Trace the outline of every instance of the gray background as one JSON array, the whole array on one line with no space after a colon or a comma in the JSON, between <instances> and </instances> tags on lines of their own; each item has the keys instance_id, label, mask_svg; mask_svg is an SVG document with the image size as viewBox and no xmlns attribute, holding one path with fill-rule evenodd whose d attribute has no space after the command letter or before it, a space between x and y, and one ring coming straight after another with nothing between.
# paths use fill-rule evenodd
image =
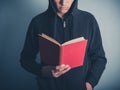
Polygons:
<instances>
[{"instance_id":1,"label":"gray background","mask_svg":"<svg viewBox=\"0 0 120 90\"><path fill-rule=\"evenodd\" d=\"M24 41L27 29L30 22L33 17L47 9L48 4L48 0L0 0L0 90L25 90L29 89L30 90L37 90L36 79L35 81L35 76L27 72L22 68L21 67L19 61L20 53L23 46ZM119 30L120 26L120 9L119 11L120 5L120 0L79 0L79 8L86 11L91 12L96 18L100 27L103 41L104 48L106 52L106 56L108 60L108 62L105 70L99 83L96 87L95 90L120 90L120 73L119 75L120 69L120 48L119 50L120 42L119 38L120 32Z\"/></svg>"}]
</instances>

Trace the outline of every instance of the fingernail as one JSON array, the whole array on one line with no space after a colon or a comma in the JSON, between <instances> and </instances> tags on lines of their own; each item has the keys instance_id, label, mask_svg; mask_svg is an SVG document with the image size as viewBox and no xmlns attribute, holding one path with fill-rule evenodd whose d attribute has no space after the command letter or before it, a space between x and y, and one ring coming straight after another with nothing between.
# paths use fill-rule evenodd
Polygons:
<instances>
[{"instance_id":1,"label":"fingernail","mask_svg":"<svg viewBox=\"0 0 120 90\"><path fill-rule=\"evenodd\" d=\"M69 67L69 65L65 65L68 67Z\"/></svg>"},{"instance_id":2,"label":"fingernail","mask_svg":"<svg viewBox=\"0 0 120 90\"><path fill-rule=\"evenodd\" d=\"M64 64L61 65L62 67L66 65Z\"/></svg>"}]
</instances>

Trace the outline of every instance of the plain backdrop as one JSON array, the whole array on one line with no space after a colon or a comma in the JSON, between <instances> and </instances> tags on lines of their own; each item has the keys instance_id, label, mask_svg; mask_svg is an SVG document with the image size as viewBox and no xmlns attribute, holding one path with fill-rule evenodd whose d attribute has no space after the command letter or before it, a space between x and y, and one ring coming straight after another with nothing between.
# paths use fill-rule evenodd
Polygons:
<instances>
[{"instance_id":1,"label":"plain backdrop","mask_svg":"<svg viewBox=\"0 0 120 90\"><path fill-rule=\"evenodd\" d=\"M36 81L34 75L26 71L21 67L19 62L20 54L21 51L23 47L24 42L27 29L30 22L33 17L42 12L46 10L48 6L48 0L0 0L0 90L36 90L38 89ZM78 5L79 9L90 12L94 15L98 22L101 32L103 43L104 48L106 53L107 60L108 60L106 68L101 78L99 83L95 88L95 90L120 90L120 62L120 47L119 49L120 43L120 9L120 0L79 0L79 4Z\"/></svg>"}]
</instances>

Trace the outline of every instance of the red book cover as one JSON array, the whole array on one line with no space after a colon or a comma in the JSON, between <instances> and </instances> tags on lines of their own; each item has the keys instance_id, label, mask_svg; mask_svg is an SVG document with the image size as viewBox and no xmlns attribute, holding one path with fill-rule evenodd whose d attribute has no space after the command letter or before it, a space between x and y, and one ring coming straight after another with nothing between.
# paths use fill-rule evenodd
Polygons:
<instances>
[{"instance_id":1,"label":"red book cover","mask_svg":"<svg viewBox=\"0 0 120 90\"><path fill-rule=\"evenodd\" d=\"M87 42L87 40L86 40L82 37L71 40L66 42L62 44L59 43L55 40L48 36L44 34L39 35L41 34L37 35L39 36L39 43L40 53L40 57L42 62L48 65L52 65L55 66L60 64L64 64L68 65L72 68L79 67L77 66L82 66L84 62L84 58L86 50Z\"/></svg>"}]
</instances>

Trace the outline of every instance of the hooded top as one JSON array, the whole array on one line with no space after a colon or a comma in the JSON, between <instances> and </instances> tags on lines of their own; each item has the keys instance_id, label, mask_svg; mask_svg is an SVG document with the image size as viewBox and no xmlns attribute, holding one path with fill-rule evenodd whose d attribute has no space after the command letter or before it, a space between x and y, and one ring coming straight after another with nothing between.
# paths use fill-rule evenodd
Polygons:
<instances>
[{"instance_id":1,"label":"hooded top","mask_svg":"<svg viewBox=\"0 0 120 90\"><path fill-rule=\"evenodd\" d=\"M48 35L54 38L61 43L62 43L70 39L72 39L72 31L71 33L73 26L73 16L77 16L74 14L76 14L77 6L77 2L79 1L75 0L74 1L71 8L70 9L68 13L67 12L63 19L62 20L59 16L58 18L57 11L57 9L53 0L49 0L49 6L47 11L46 12L46 21L43 17L44 20L40 20L43 21L47 22L44 24L46 26L49 22L49 26L48 25L47 28L49 27L49 29L51 29L51 33L50 34L52 35ZM66 29L70 30L67 32L70 34L66 34L68 33L63 31L66 31ZM49 30L45 29L47 33L49 32L47 31ZM63 34L64 32L65 34L65 35ZM57 36L60 35L60 37ZM65 25L68 24L70 25ZM61 37L62 34L62 39ZM45 14L44 12L43 14ZM58 33L60 34L57 34Z\"/></svg>"},{"instance_id":2,"label":"hooded top","mask_svg":"<svg viewBox=\"0 0 120 90\"><path fill-rule=\"evenodd\" d=\"M57 10L55 4L53 0L49 0L49 4L48 9L44 12L40 14L33 18L29 26L27 33L25 42L21 55L20 61L22 66L28 71L38 76L40 80L39 81L40 90L86 90L85 83L85 82L89 82L92 86L94 88L97 84L105 68L106 63L106 59L104 51L102 44L102 41L99 28L96 20L93 15L87 12L80 10L77 8L78 0L74 0L74 1L69 11L65 15L63 19L60 18L57 14ZM38 52L39 52L38 35L38 34L43 33L44 33L50 36L55 39L60 43L62 43L71 39L83 36L86 39L88 39L88 41L85 58L83 66L73 69L56 79L52 77L47 78L43 78L41 74L41 68L45 65L41 62L42 63L37 63L35 59Z\"/></svg>"}]
</instances>

